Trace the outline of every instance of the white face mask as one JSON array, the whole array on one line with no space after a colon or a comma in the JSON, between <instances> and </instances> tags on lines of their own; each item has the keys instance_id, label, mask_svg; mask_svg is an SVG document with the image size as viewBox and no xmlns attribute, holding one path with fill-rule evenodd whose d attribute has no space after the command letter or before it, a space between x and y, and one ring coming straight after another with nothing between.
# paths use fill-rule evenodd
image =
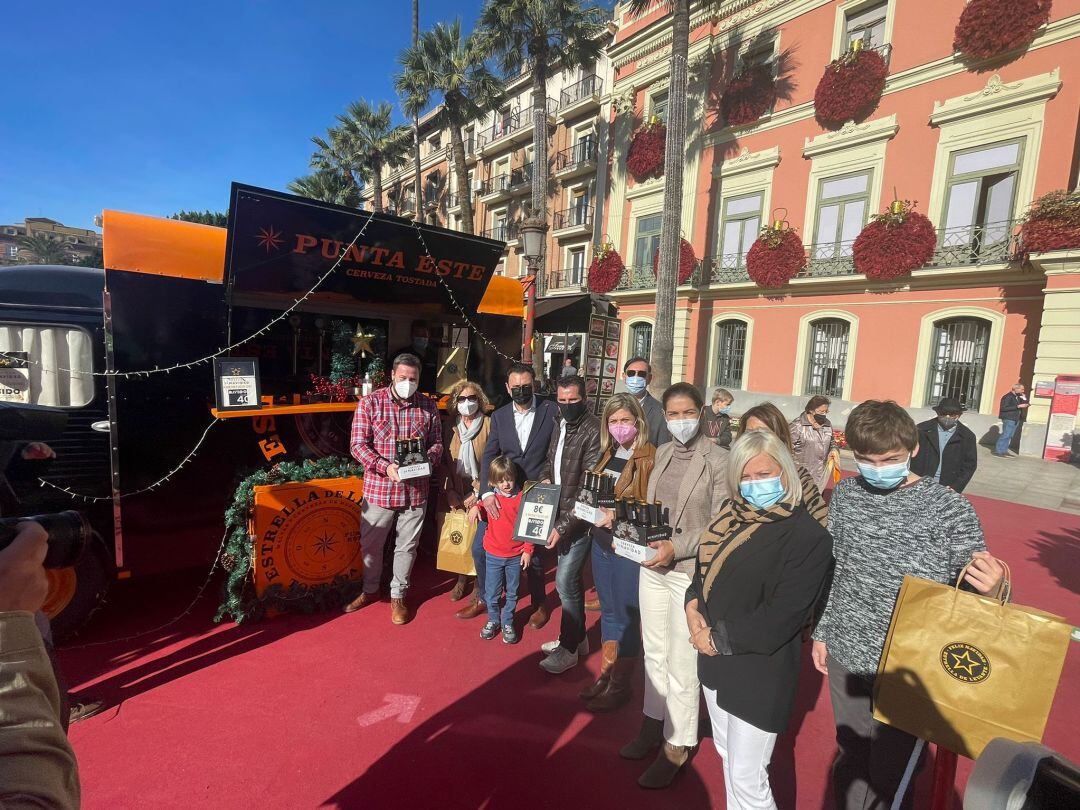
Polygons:
<instances>
[{"instance_id":1,"label":"white face mask","mask_svg":"<svg viewBox=\"0 0 1080 810\"><path fill-rule=\"evenodd\" d=\"M668 419L667 424L668 428L673 437L685 445L689 443L697 434L700 426L699 419Z\"/></svg>"},{"instance_id":2,"label":"white face mask","mask_svg":"<svg viewBox=\"0 0 1080 810\"><path fill-rule=\"evenodd\" d=\"M394 382L393 388L396 395L402 399L408 399L417 391L417 382L412 380L399 380Z\"/></svg>"},{"instance_id":3,"label":"white face mask","mask_svg":"<svg viewBox=\"0 0 1080 810\"><path fill-rule=\"evenodd\" d=\"M458 413L464 416L472 416L478 409L478 402L460 401L457 404Z\"/></svg>"}]
</instances>

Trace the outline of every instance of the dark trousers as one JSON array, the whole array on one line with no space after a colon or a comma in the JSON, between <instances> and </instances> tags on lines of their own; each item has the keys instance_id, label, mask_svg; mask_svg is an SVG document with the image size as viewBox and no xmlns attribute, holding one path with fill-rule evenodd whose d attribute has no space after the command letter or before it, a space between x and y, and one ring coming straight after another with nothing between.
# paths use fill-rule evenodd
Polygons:
<instances>
[{"instance_id":1,"label":"dark trousers","mask_svg":"<svg viewBox=\"0 0 1080 810\"><path fill-rule=\"evenodd\" d=\"M546 597L545 580L545 573L544 569L547 551L543 545L536 545L530 565L526 573L527 584L530 595L531 605L534 609L543 605Z\"/></svg>"},{"instance_id":2,"label":"dark trousers","mask_svg":"<svg viewBox=\"0 0 1080 810\"><path fill-rule=\"evenodd\" d=\"M905 785L904 778L918 740L911 735L873 719L872 682L851 673L830 658L828 665L830 694L837 732L838 751L832 769L832 778L836 807L840 810L889 810L897 793L904 789L903 809L913 807L914 779L925 758L925 746L920 746L918 760Z\"/></svg>"},{"instance_id":3,"label":"dark trousers","mask_svg":"<svg viewBox=\"0 0 1080 810\"><path fill-rule=\"evenodd\" d=\"M638 600L640 565L616 554L594 540L591 544L592 568L593 576L601 606L601 638L603 642L618 641L618 657L636 657L641 654L640 615Z\"/></svg>"},{"instance_id":4,"label":"dark trousers","mask_svg":"<svg viewBox=\"0 0 1080 810\"><path fill-rule=\"evenodd\" d=\"M480 521L477 525L477 529L475 533L471 550L476 574L475 593L478 599L486 602L486 553L483 546L483 541L487 526L486 522Z\"/></svg>"},{"instance_id":5,"label":"dark trousers","mask_svg":"<svg viewBox=\"0 0 1080 810\"><path fill-rule=\"evenodd\" d=\"M585 622L583 570L588 557L591 544L591 538L587 534L568 543L559 542L558 551L558 560L556 572L556 586L560 599L562 608L560 622L560 645L570 652L576 652L578 646L585 638Z\"/></svg>"}]
</instances>

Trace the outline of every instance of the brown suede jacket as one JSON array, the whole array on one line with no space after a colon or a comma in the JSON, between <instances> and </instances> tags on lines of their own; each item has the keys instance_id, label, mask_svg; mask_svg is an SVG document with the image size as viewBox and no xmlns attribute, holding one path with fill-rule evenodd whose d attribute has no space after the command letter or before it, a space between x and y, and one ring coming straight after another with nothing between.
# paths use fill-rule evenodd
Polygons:
<instances>
[{"instance_id":1,"label":"brown suede jacket","mask_svg":"<svg viewBox=\"0 0 1080 810\"><path fill-rule=\"evenodd\" d=\"M615 485L615 496L620 499L627 498L638 500L645 500L647 496L649 478L655 463L656 448L651 444L646 442L634 452L623 469ZM609 462L614 454L614 444L603 453L592 471L597 473L602 472Z\"/></svg>"}]
</instances>

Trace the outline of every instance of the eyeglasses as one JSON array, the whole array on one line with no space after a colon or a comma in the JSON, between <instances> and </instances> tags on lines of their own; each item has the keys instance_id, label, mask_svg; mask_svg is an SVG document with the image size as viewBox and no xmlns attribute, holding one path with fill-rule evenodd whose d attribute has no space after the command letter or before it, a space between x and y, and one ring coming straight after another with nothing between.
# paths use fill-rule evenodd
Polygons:
<instances>
[{"instance_id":1,"label":"eyeglasses","mask_svg":"<svg viewBox=\"0 0 1080 810\"><path fill-rule=\"evenodd\" d=\"M470 395L466 396L459 396L458 401L471 403L475 403L479 401L477 395Z\"/></svg>"},{"instance_id":2,"label":"eyeglasses","mask_svg":"<svg viewBox=\"0 0 1080 810\"><path fill-rule=\"evenodd\" d=\"M627 377L647 377L648 372L643 370L627 370L625 373Z\"/></svg>"}]
</instances>

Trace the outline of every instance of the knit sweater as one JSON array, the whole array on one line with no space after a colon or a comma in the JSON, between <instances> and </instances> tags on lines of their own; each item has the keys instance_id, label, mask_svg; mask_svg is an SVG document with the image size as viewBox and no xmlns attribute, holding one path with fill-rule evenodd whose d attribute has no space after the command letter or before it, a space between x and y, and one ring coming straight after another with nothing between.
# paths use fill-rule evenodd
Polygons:
<instances>
[{"instance_id":1,"label":"knit sweater","mask_svg":"<svg viewBox=\"0 0 1080 810\"><path fill-rule=\"evenodd\" d=\"M678 503L678 496L691 459L695 452L696 443L702 439L700 431L688 445L672 438L674 449L670 463L657 483L655 494L656 499L674 513L674 505ZM693 576L696 564L696 557L680 560L674 563L673 569Z\"/></svg>"},{"instance_id":2,"label":"knit sweater","mask_svg":"<svg viewBox=\"0 0 1080 810\"><path fill-rule=\"evenodd\" d=\"M875 677L896 600L905 574L943 583L954 583L961 568L970 560L973 552L985 550L983 532L976 514L968 499L926 477L888 492L871 487L860 477L844 479L836 487L829 506L828 528L832 535L836 568L826 607L812 637L826 644L828 656L851 672L871 680Z\"/></svg>"}]
</instances>

